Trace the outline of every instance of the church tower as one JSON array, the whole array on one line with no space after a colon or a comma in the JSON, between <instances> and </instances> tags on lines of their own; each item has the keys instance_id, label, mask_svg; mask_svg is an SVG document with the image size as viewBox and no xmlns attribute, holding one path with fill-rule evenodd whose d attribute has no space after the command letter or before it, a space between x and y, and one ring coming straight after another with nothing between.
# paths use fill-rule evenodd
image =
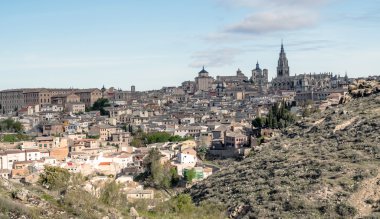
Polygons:
<instances>
[{"instance_id":1,"label":"church tower","mask_svg":"<svg viewBox=\"0 0 380 219\"><path fill-rule=\"evenodd\" d=\"M286 57L286 52L285 54L283 43L281 43L281 51L279 57L277 71L277 77L289 77L289 70L288 61Z\"/></svg>"}]
</instances>

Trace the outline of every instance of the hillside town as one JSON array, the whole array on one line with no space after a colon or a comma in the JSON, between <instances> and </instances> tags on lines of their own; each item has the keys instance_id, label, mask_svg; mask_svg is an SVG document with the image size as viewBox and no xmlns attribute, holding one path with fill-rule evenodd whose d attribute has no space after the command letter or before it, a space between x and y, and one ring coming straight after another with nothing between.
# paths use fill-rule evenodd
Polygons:
<instances>
[{"instance_id":1,"label":"hillside town","mask_svg":"<svg viewBox=\"0 0 380 219\"><path fill-rule=\"evenodd\" d=\"M92 177L91 183L111 177L124 184L129 198L148 199L154 198L154 192L134 179L144 172L144 160L152 149L157 149L161 153L160 162L170 164L176 171L179 177L184 179L187 171L195 171L195 176L191 183L205 179L220 169L218 166L206 161L204 150L210 160L221 159L243 159L253 150L269 141L279 133L279 129L286 127L286 119L260 126L252 123L255 119L269 116L274 105L282 105L293 114L299 117L307 116L307 112L324 110L330 106L338 105L348 91L348 85L354 80L346 75L342 76L331 73L305 73L292 76L283 44L281 45L276 78L268 80L268 69L261 69L258 62L250 74L246 76L239 68L235 75L212 77L204 66L194 80L183 82L180 86L164 87L160 90L146 91L137 91L133 85L129 92L114 88L72 89L38 88L28 89L16 89L0 91L0 118L3 127L16 122L22 125L22 129L10 129L1 132L0 172L2 177L35 184L46 166L54 166L66 169L70 172ZM166 141L158 140L148 141L140 136L148 134L167 133L174 138ZM88 190L92 189L90 182Z\"/></svg>"}]
</instances>

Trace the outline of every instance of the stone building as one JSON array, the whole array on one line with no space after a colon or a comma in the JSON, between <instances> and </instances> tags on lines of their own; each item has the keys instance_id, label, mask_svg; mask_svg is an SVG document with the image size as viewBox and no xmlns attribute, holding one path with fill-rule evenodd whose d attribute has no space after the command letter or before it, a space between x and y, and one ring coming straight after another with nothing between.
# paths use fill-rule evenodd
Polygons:
<instances>
[{"instance_id":1,"label":"stone building","mask_svg":"<svg viewBox=\"0 0 380 219\"><path fill-rule=\"evenodd\" d=\"M75 94L79 96L80 98L80 102L84 103L86 107L91 107L98 99L102 98L102 93L100 89L95 88L93 89L84 89L76 91Z\"/></svg>"},{"instance_id":2,"label":"stone building","mask_svg":"<svg viewBox=\"0 0 380 219\"><path fill-rule=\"evenodd\" d=\"M186 94L194 94L196 90L196 83L193 81L186 81L182 83L181 86L183 90L184 90Z\"/></svg>"},{"instance_id":3,"label":"stone building","mask_svg":"<svg viewBox=\"0 0 380 219\"><path fill-rule=\"evenodd\" d=\"M13 89L11 90L4 90L0 92L0 115L1 113L3 114L16 111L24 106L24 102L23 91L22 89Z\"/></svg>"},{"instance_id":4,"label":"stone building","mask_svg":"<svg viewBox=\"0 0 380 219\"><path fill-rule=\"evenodd\" d=\"M51 92L47 89L26 89L28 90L24 90L23 94L24 100L24 105L39 105L42 107L43 105L47 105L51 104Z\"/></svg>"},{"instance_id":5,"label":"stone building","mask_svg":"<svg viewBox=\"0 0 380 219\"><path fill-rule=\"evenodd\" d=\"M208 75L210 74L204 68L199 72L198 77L195 78L196 86L196 90L199 91L209 91L212 87L213 81L214 83L214 78Z\"/></svg>"},{"instance_id":6,"label":"stone building","mask_svg":"<svg viewBox=\"0 0 380 219\"><path fill-rule=\"evenodd\" d=\"M46 106L52 104L52 97L66 97L74 92L84 93L83 98L87 99L85 90L61 89L56 89L34 88L32 89L24 88L22 89L18 89L6 90L0 91L0 113L7 113L16 112L22 108L28 106L34 106L38 105L41 107ZM91 100L97 99L93 97L88 98ZM59 98L55 98L57 102ZM64 101L63 99L60 101Z\"/></svg>"},{"instance_id":7,"label":"stone building","mask_svg":"<svg viewBox=\"0 0 380 219\"><path fill-rule=\"evenodd\" d=\"M239 82L241 83L245 81L248 81L248 78L244 75L240 69L238 69L235 76L217 76L217 81L226 82L226 83L233 82Z\"/></svg>"},{"instance_id":8,"label":"stone building","mask_svg":"<svg viewBox=\"0 0 380 219\"><path fill-rule=\"evenodd\" d=\"M313 73L290 76L290 69L288 63L288 59L287 59L283 44L282 43L278 62L277 73L277 77L272 80L272 88L274 91L279 90L292 90L298 92L303 92L324 90L332 88L333 74L331 73L325 73L317 74Z\"/></svg>"},{"instance_id":9,"label":"stone building","mask_svg":"<svg viewBox=\"0 0 380 219\"><path fill-rule=\"evenodd\" d=\"M263 94L267 92L268 84L268 70L266 69L261 69L258 62L257 61L256 68L252 70L252 75L251 80L254 86L257 86L258 88L259 93Z\"/></svg>"}]
</instances>

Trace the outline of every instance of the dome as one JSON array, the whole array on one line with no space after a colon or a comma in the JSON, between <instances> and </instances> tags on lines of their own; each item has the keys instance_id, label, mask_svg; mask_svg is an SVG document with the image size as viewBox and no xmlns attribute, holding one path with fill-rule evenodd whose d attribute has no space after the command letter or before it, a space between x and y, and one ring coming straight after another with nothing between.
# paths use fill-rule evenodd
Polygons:
<instances>
[{"instance_id":1,"label":"dome","mask_svg":"<svg viewBox=\"0 0 380 219\"><path fill-rule=\"evenodd\" d=\"M204 65L202 69L199 73L209 73L205 70Z\"/></svg>"}]
</instances>

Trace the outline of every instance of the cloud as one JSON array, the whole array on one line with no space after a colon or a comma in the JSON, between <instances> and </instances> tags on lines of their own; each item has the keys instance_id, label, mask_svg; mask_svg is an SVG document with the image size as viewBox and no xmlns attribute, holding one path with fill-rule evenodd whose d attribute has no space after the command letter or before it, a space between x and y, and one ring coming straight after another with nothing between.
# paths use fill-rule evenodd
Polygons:
<instances>
[{"instance_id":1,"label":"cloud","mask_svg":"<svg viewBox=\"0 0 380 219\"><path fill-rule=\"evenodd\" d=\"M291 41L286 41L284 42L286 51L300 51L319 50L329 48L336 46L339 46L337 42L329 40L299 40L293 41L295 40ZM279 43L267 44L263 44L253 45L245 47L244 53L245 52L255 52L271 50L276 50L280 51L280 41Z\"/></svg>"},{"instance_id":2,"label":"cloud","mask_svg":"<svg viewBox=\"0 0 380 219\"><path fill-rule=\"evenodd\" d=\"M241 50L233 48L222 48L224 49L211 50L203 51L195 53L191 58L193 60L189 67L200 68L203 66L212 67L219 67L229 65L235 62L235 57L245 52Z\"/></svg>"},{"instance_id":3,"label":"cloud","mask_svg":"<svg viewBox=\"0 0 380 219\"><path fill-rule=\"evenodd\" d=\"M267 49L275 49L279 47L281 35L299 34L297 31L308 29L318 25L322 11L325 5L333 1L340 1L338 0L212 0L217 3L232 10L240 9L247 14L241 20L234 23L227 24L218 31L211 33L204 37L204 40L215 48L225 48L223 49L216 49L205 51L195 53L192 57L193 61L190 65L192 67L200 67L204 65L208 66L219 67L233 64L238 56L244 53L250 53L260 51L264 51ZM332 44L329 42L318 42L305 45L291 45L289 41L285 44L295 50L305 51L306 50L315 50L324 49ZM274 45L257 45L265 39L271 38L277 39L278 44Z\"/></svg>"},{"instance_id":4,"label":"cloud","mask_svg":"<svg viewBox=\"0 0 380 219\"><path fill-rule=\"evenodd\" d=\"M294 31L312 27L317 25L323 6L328 3L337 0L214 0L220 4L232 7L243 8L249 11L247 16L239 22L228 25L220 31L218 34L220 38L229 36L227 34L247 34L254 35L282 31Z\"/></svg>"},{"instance_id":5,"label":"cloud","mask_svg":"<svg viewBox=\"0 0 380 219\"><path fill-rule=\"evenodd\" d=\"M318 18L319 17L315 14L299 11L295 12L291 12L287 11L285 12L272 11L268 12L255 13L246 18L242 21L236 24L234 24L226 28L225 31L231 33L236 33L259 34L272 32L283 31L287 31L296 30L313 26L317 23Z\"/></svg>"}]
</instances>

